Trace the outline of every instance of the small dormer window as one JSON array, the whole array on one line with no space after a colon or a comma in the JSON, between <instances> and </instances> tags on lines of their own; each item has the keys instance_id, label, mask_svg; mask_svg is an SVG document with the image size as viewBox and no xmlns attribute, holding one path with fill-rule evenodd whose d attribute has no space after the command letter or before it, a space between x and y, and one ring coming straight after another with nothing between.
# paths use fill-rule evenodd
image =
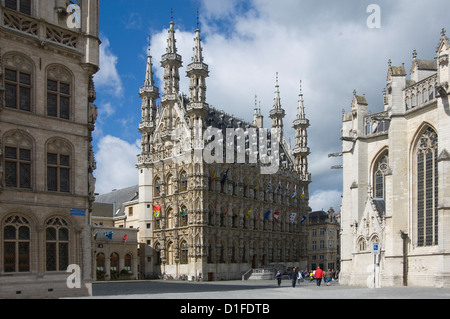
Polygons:
<instances>
[{"instance_id":1,"label":"small dormer window","mask_svg":"<svg viewBox=\"0 0 450 319\"><path fill-rule=\"evenodd\" d=\"M31 15L31 0L6 0L5 2L5 6L10 9L20 12L24 14Z\"/></svg>"}]
</instances>

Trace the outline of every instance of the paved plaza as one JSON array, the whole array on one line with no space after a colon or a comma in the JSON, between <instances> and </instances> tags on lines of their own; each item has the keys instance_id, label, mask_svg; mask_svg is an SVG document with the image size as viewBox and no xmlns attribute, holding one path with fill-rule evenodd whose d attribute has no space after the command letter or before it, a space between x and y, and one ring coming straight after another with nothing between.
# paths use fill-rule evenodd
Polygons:
<instances>
[{"instance_id":1,"label":"paved plaza","mask_svg":"<svg viewBox=\"0 0 450 319\"><path fill-rule=\"evenodd\" d=\"M292 288L290 280L284 280L279 288L275 281L235 281L201 282L171 281L158 280L156 281L136 281L93 283L93 296L88 299L155 299L159 300L172 299L194 300L199 299L242 300L276 300L303 299L307 300L324 299L429 299L450 299L450 289L437 288L409 287L380 288L354 287L342 286L335 282L328 286L323 284L319 287L313 282L303 282Z\"/></svg>"}]
</instances>

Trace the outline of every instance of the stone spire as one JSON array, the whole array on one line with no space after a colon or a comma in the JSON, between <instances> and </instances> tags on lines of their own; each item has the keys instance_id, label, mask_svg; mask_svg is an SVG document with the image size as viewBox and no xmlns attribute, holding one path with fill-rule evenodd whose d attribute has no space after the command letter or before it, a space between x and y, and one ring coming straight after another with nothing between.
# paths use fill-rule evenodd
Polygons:
<instances>
[{"instance_id":1,"label":"stone spire","mask_svg":"<svg viewBox=\"0 0 450 319\"><path fill-rule=\"evenodd\" d=\"M274 104L273 108L270 112L270 117L272 120L272 128L276 128L280 129L281 134L282 133L283 125L283 119L285 116L285 110L282 108L281 103L280 93L278 79L278 73L277 71L276 78L276 87L274 100Z\"/></svg>"},{"instance_id":2,"label":"stone spire","mask_svg":"<svg viewBox=\"0 0 450 319\"><path fill-rule=\"evenodd\" d=\"M253 125L254 125L259 128L263 128L263 115L261 114L261 110L260 105L258 106L257 94L256 96L255 94L255 99L254 116Z\"/></svg>"},{"instance_id":3,"label":"stone spire","mask_svg":"<svg viewBox=\"0 0 450 319\"><path fill-rule=\"evenodd\" d=\"M302 83L300 80L300 86L299 103L298 108L297 119L305 119L305 111L303 95L302 88Z\"/></svg>"},{"instance_id":4,"label":"stone spire","mask_svg":"<svg viewBox=\"0 0 450 319\"><path fill-rule=\"evenodd\" d=\"M154 74L152 68L153 70L152 58L150 48L150 43L149 41L147 52L147 58L146 71L145 76L144 87L154 87L154 77L153 79Z\"/></svg>"},{"instance_id":5,"label":"stone spire","mask_svg":"<svg viewBox=\"0 0 450 319\"><path fill-rule=\"evenodd\" d=\"M155 128L156 120L156 116L157 110L156 101L159 97L159 89L154 85L154 81L152 67L152 57L150 53L150 43L147 50L147 59L145 76L144 85L140 88L139 93L140 97L142 100L142 107L141 105L142 117L141 122L139 125L139 130L142 135L142 150L143 154L148 152L149 148L149 139Z\"/></svg>"},{"instance_id":6,"label":"stone spire","mask_svg":"<svg viewBox=\"0 0 450 319\"><path fill-rule=\"evenodd\" d=\"M307 129L309 128L310 124L309 120L306 118L303 94L301 84L300 87L299 102L297 118L293 121L293 127L296 131L295 140L295 144L293 152L293 155L295 159L295 170L299 173L301 181L310 182L310 175L308 171L308 162L307 158L310 153L310 150L308 146L308 138Z\"/></svg>"},{"instance_id":7,"label":"stone spire","mask_svg":"<svg viewBox=\"0 0 450 319\"><path fill-rule=\"evenodd\" d=\"M187 67L187 75L190 79L190 84L189 88L190 92L190 96L188 110L201 110L208 111L208 105L206 102L206 78L209 77L209 67L204 61L202 51L203 53L201 34L201 32L197 21L197 29L195 30L195 34L193 52L192 61Z\"/></svg>"},{"instance_id":8,"label":"stone spire","mask_svg":"<svg viewBox=\"0 0 450 319\"><path fill-rule=\"evenodd\" d=\"M179 73L179 69L182 65L182 57L176 53L177 51L175 35L174 23L172 20L170 23L169 34L167 42L166 54L163 55L161 59L161 65L164 69L164 93L162 97L162 104L165 104L166 101L176 101L179 91L179 84L180 78Z\"/></svg>"},{"instance_id":9,"label":"stone spire","mask_svg":"<svg viewBox=\"0 0 450 319\"><path fill-rule=\"evenodd\" d=\"M278 71L276 74L276 88L274 100L274 109L281 109L281 100L279 86L278 75Z\"/></svg>"}]
</instances>

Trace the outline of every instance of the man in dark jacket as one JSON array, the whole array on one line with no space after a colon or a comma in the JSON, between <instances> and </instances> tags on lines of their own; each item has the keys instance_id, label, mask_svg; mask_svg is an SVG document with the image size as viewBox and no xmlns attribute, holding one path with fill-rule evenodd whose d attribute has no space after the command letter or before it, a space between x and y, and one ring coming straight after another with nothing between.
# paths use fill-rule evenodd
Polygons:
<instances>
[{"instance_id":1,"label":"man in dark jacket","mask_svg":"<svg viewBox=\"0 0 450 319\"><path fill-rule=\"evenodd\" d=\"M298 273L295 267L292 270L291 275L292 287L295 288L298 275Z\"/></svg>"}]
</instances>

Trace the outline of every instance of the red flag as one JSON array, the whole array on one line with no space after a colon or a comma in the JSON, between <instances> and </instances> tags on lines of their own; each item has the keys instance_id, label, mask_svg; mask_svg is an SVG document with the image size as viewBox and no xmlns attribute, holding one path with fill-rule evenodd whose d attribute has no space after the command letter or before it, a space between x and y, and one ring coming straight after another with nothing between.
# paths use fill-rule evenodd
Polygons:
<instances>
[{"instance_id":1,"label":"red flag","mask_svg":"<svg viewBox=\"0 0 450 319\"><path fill-rule=\"evenodd\" d=\"M274 214L274 218L277 223L280 216L280 212L275 212Z\"/></svg>"},{"instance_id":2,"label":"red flag","mask_svg":"<svg viewBox=\"0 0 450 319\"><path fill-rule=\"evenodd\" d=\"M124 235L123 238L124 242L128 241L127 240L127 235Z\"/></svg>"}]
</instances>

